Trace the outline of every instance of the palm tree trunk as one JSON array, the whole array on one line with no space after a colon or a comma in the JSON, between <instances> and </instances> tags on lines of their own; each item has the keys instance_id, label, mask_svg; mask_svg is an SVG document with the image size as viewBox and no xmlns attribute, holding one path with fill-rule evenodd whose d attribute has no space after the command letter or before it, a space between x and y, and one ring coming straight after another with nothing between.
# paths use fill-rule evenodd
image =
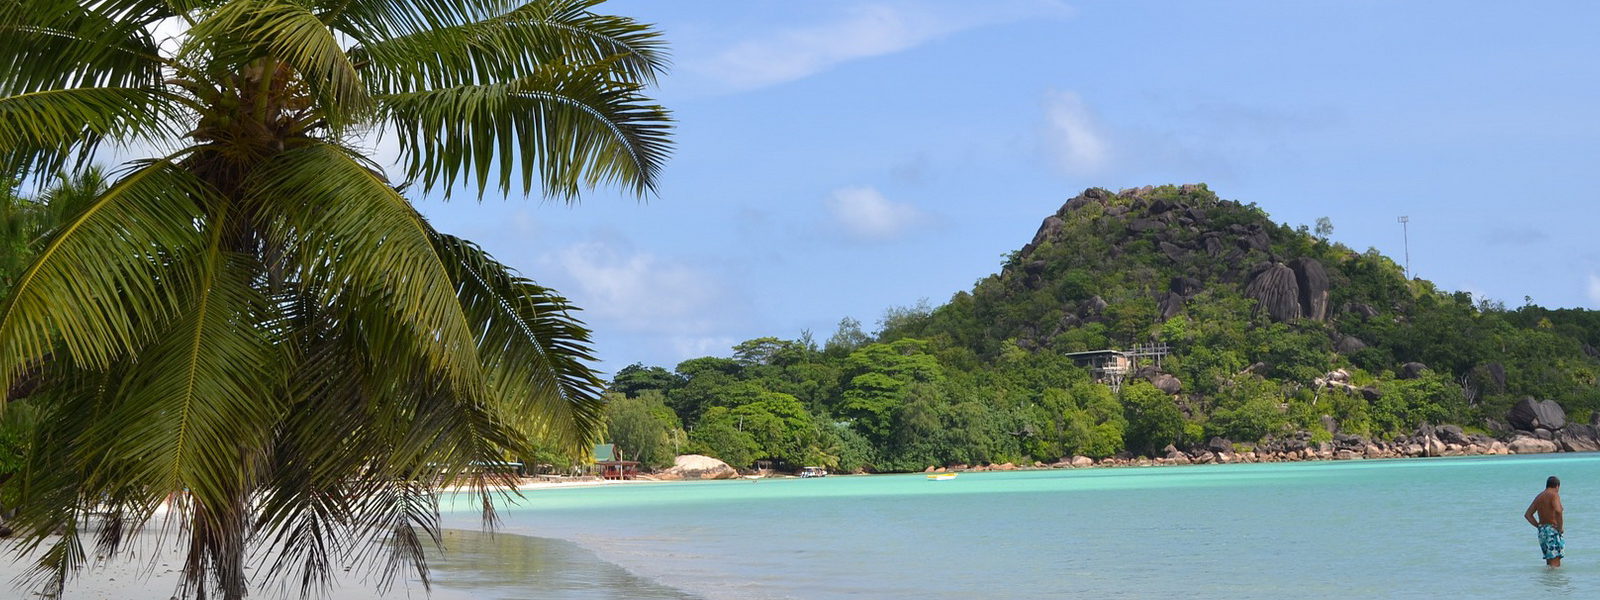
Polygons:
<instances>
[{"instance_id":1,"label":"palm tree trunk","mask_svg":"<svg viewBox=\"0 0 1600 600\"><path fill-rule=\"evenodd\" d=\"M246 504L242 494L236 494L234 499L225 506L209 507L198 502L194 503L190 550L185 567L186 584L194 586L197 600L207 600L207 576L215 577L216 591L223 600L243 600L247 593L248 581L243 568L247 533Z\"/></svg>"}]
</instances>

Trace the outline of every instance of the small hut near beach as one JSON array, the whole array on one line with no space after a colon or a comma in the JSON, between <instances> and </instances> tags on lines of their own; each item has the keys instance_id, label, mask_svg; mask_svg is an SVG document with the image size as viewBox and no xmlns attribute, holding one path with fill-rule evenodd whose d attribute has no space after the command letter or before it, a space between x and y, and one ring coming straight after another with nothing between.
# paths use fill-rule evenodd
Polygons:
<instances>
[{"instance_id":1,"label":"small hut near beach","mask_svg":"<svg viewBox=\"0 0 1600 600\"><path fill-rule=\"evenodd\" d=\"M629 480L637 477L639 461L622 460L622 454L616 444L597 444L594 448L594 454L591 473L596 474L604 479Z\"/></svg>"}]
</instances>

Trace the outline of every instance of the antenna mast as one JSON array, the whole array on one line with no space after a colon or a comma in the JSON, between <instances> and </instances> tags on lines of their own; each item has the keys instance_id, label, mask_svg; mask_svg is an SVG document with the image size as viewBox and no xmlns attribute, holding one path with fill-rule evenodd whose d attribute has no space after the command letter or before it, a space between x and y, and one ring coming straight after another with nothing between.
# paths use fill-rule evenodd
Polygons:
<instances>
[{"instance_id":1,"label":"antenna mast","mask_svg":"<svg viewBox=\"0 0 1600 600\"><path fill-rule=\"evenodd\" d=\"M1408 228L1409 216L1400 216L1397 220L1402 225L1403 231L1404 254L1405 266L1405 272L1407 280L1411 279L1409 267L1409 253Z\"/></svg>"}]
</instances>

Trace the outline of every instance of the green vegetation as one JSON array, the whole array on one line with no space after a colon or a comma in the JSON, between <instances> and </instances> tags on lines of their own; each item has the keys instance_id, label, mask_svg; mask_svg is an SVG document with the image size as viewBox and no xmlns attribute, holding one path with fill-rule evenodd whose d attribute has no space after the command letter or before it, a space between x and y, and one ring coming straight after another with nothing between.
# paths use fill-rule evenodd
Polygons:
<instances>
[{"instance_id":1,"label":"green vegetation","mask_svg":"<svg viewBox=\"0 0 1600 600\"><path fill-rule=\"evenodd\" d=\"M1343 432L1387 438L1409 434L1423 423L1455 423L1475 430L1496 429L1512 403L1525 395L1557 400L1579 421L1600 408L1600 311L1512 308L1437 289L1425 280L1406 280L1397 264L1373 250L1358 252L1329 240L1333 223L1321 218L1315 230L1276 224L1257 206L1221 200L1203 186L1170 186L1114 193L1092 189L1047 220L1035 240L1006 258L1001 270L938 307L891 308L871 336L848 318L820 349L808 340L756 339L737 345L732 358L698 357L669 370L635 365L621 370L611 388L621 394L661 393L699 450L743 467L767 459L789 467L815 463L841 470L908 471L935 465L1057 460L1063 456L1159 455L1169 443L1186 449L1220 436L1246 445L1303 430L1327 440L1326 417ZM1146 382L1160 373L1135 374L1117 394L1064 353L1164 342L1173 349L1161 365L1182 387L1171 395ZM1297 316L1277 319L1250 284L1272 264L1297 264L1314 260L1325 272L1326 283L1292 283L1313 297L1279 303Z\"/></svg>"},{"instance_id":2,"label":"green vegetation","mask_svg":"<svg viewBox=\"0 0 1600 600\"><path fill-rule=\"evenodd\" d=\"M431 493L447 482L471 484L487 502L506 476L483 463L586 451L604 430L601 384L589 368L588 333L559 295L523 278L470 242L433 229L402 194L490 188L575 200L581 189L604 184L648 194L669 148L667 112L642 94L666 61L657 32L630 19L594 14L592 0L11 0L0 12L0 178L44 184L87 163L104 144L171 152L127 163L98 181L25 200L10 191L0 216L6 296L0 307L0 382L10 406L0 427L0 469L9 472L1 498L19 510L9 523L40 559L37 582L51 595L84 563L86 542L110 553L170 498L184 526L183 595L239 599L249 586L292 585L313 594L337 565L387 565L380 582L409 566L426 579L422 542L438 534ZM375 129L399 141L404 181L389 182L362 149ZM245 555L259 548L277 557L248 577ZM90 512L104 516L92 530L79 527Z\"/></svg>"}]
</instances>

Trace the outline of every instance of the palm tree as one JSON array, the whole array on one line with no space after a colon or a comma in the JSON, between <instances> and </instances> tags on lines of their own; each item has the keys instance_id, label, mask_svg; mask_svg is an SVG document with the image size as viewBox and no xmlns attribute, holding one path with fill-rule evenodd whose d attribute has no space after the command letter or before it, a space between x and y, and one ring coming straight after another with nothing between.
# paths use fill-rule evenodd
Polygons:
<instances>
[{"instance_id":1,"label":"palm tree","mask_svg":"<svg viewBox=\"0 0 1600 600\"><path fill-rule=\"evenodd\" d=\"M308 593L327 583L331 566L361 561L392 575L407 567L428 578L421 546L437 534L434 493L442 482L470 482L489 517L505 476L478 467L526 452L536 440L577 451L595 439L602 413L585 330L562 298L513 272L471 243L433 230L399 190L443 193L466 186L573 200L582 189L605 184L649 194L669 148L667 112L641 94L665 66L659 34L628 18L594 14L592 0L8 0L0 10L0 168L33 181L87 163L106 142L160 151L124 165L101 192L75 206L44 238L0 306L0 387L37 409L25 467L10 483L18 496L21 551L38 553L37 582L55 594L85 562L87 542L110 554L169 505L186 544L183 595L241 598L250 585L290 581ZM358 146L372 130L399 141L404 180L392 184ZM256 582L246 578L247 550L270 556Z\"/></svg>"}]
</instances>

